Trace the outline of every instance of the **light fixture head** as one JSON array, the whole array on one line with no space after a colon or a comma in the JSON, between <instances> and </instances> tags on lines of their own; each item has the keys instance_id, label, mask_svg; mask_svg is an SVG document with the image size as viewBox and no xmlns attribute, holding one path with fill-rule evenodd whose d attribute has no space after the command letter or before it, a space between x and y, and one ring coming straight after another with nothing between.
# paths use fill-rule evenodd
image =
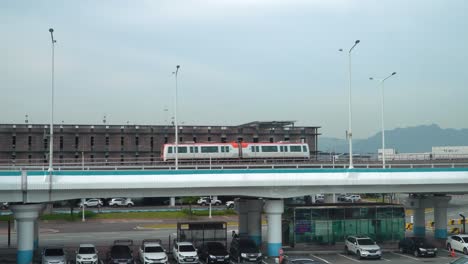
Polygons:
<instances>
[{"instance_id":1,"label":"light fixture head","mask_svg":"<svg viewBox=\"0 0 468 264\"><path fill-rule=\"evenodd\" d=\"M52 28L50 28L49 31L51 33L53 33L54 29Z\"/></svg>"},{"instance_id":2,"label":"light fixture head","mask_svg":"<svg viewBox=\"0 0 468 264\"><path fill-rule=\"evenodd\" d=\"M355 43L356 44L360 43L360 40L356 40Z\"/></svg>"},{"instance_id":3,"label":"light fixture head","mask_svg":"<svg viewBox=\"0 0 468 264\"><path fill-rule=\"evenodd\" d=\"M395 75L396 73L397 72L393 72L392 75Z\"/></svg>"}]
</instances>

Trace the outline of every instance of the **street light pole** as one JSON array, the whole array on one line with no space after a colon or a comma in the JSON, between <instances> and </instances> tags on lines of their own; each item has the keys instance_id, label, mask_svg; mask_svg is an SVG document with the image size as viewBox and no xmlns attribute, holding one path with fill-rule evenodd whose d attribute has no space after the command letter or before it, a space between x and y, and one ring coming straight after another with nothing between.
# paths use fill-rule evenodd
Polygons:
<instances>
[{"instance_id":1,"label":"street light pole","mask_svg":"<svg viewBox=\"0 0 468 264\"><path fill-rule=\"evenodd\" d=\"M386 166L385 149L385 135L384 116L384 82L389 78L397 74L394 72L387 77L381 80L380 79L381 93L381 116L382 142L382 166L385 170ZM372 80L375 78L371 77L368 79Z\"/></svg>"},{"instance_id":2,"label":"street light pole","mask_svg":"<svg viewBox=\"0 0 468 264\"><path fill-rule=\"evenodd\" d=\"M352 90L352 74L351 53L353 49L354 49L356 45L360 43L360 40L356 40L354 44L349 50L348 54L349 64L349 101L348 122L348 130L347 134L349 142L349 169L350 169L354 168L353 163L353 159L352 138L352 102L351 98ZM343 52L343 49L338 50Z\"/></svg>"},{"instance_id":3,"label":"street light pole","mask_svg":"<svg viewBox=\"0 0 468 264\"><path fill-rule=\"evenodd\" d=\"M50 125L49 154L49 165L48 170L51 174L52 173L53 169L53 132L54 112L54 51L56 40L54 39L53 32L54 32L53 28L50 28L49 31L51 36L52 50L52 69L51 90L51 116Z\"/></svg>"},{"instance_id":4,"label":"street light pole","mask_svg":"<svg viewBox=\"0 0 468 264\"><path fill-rule=\"evenodd\" d=\"M180 65L177 65L176 67L176 71L174 72L175 76L175 108L174 112L175 132L175 170L178 170L178 130L177 111L177 107L178 87L178 71L180 67Z\"/></svg>"}]
</instances>

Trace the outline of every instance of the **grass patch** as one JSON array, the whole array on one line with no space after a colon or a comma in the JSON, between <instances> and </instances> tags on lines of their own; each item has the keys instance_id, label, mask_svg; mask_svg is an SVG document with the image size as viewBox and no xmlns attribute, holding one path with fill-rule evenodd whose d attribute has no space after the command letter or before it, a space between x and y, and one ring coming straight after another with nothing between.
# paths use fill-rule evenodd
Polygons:
<instances>
[{"instance_id":1,"label":"grass patch","mask_svg":"<svg viewBox=\"0 0 468 264\"><path fill-rule=\"evenodd\" d=\"M186 219L190 219L190 213L188 209L183 209L180 211L154 212L124 212L102 213L96 213L92 211L85 211L85 218L88 219L180 219L178 218ZM82 217L82 212L77 212L72 215L68 214L45 214L40 217L41 220L53 220L76 221L81 221ZM230 209L220 210L212 211L212 216L229 215L235 215L236 213L234 210ZM208 216L209 214L208 210L197 210L192 212L192 217L197 217ZM13 215L6 215L4 216L0 216L0 221L4 221L13 220Z\"/></svg>"}]
</instances>

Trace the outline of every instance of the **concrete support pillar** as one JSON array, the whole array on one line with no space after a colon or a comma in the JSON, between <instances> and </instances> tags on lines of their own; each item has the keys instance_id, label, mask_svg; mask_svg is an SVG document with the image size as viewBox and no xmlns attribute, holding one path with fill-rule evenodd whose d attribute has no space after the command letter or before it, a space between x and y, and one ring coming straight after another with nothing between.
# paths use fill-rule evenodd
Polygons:
<instances>
[{"instance_id":1,"label":"concrete support pillar","mask_svg":"<svg viewBox=\"0 0 468 264\"><path fill-rule=\"evenodd\" d=\"M419 237L425 237L425 208L415 208L414 210L413 208L414 214L414 219L413 232L414 236Z\"/></svg>"},{"instance_id":2,"label":"concrete support pillar","mask_svg":"<svg viewBox=\"0 0 468 264\"><path fill-rule=\"evenodd\" d=\"M325 194L324 197L325 198L324 201L326 203L336 203L335 196L335 194Z\"/></svg>"},{"instance_id":3,"label":"concrete support pillar","mask_svg":"<svg viewBox=\"0 0 468 264\"><path fill-rule=\"evenodd\" d=\"M264 210L267 215L268 227L267 233L268 239L267 248L268 256L277 257L279 256L279 250L282 246L282 214L284 210L284 205L283 200L268 200L265 202L265 206Z\"/></svg>"},{"instance_id":4,"label":"concrete support pillar","mask_svg":"<svg viewBox=\"0 0 468 264\"><path fill-rule=\"evenodd\" d=\"M247 200L241 199L239 199L236 203L238 215L239 216L238 233L240 235L248 235L248 205Z\"/></svg>"},{"instance_id":5,"label":"concrete support pillar","mask_svg":"<svg viewBox=\"0 0 468 264\"><path fill-rule=\"evenodd\" d=\"M447 196L435 196L434 198L433 196L434 202L434 219L435 225L434 234L434 238L437 239L445 240L447 237L447 210L448 202L450 201L451 197Z\"/></svg>"},{"instance_id":6,"label":"concrete support pillar","mask_svg":"<svg viewBox=\"0 0 468 264\"><path fill-rule=\"evenodd\" d=\"M13 205L10 207L13 214L18 223L17 230L17 264L28 264L32 263L34 250L35 230L35 223L40 213L44 207L42 204L23 204L21 205Z\"/></svg>"},{"instance_id":7,"label":"concrete support pillar","mask_svg":"<svg viewBox=\"0 0 468 264\"><path fill-rule=\"evenodd\" d=\"M175 197L170 197L170 204L168 204L172 207L174 207L176 205L175 202Z\"/></svg>"},{"instance_id":8,"label":"concrete support pillar","mask_svg":"<svg viewBox=\"0 0 468 264\"><path fill-rule=\"evenodd\" d=\"M249 200L247 201L248 209L248 214L247 218L248 224L247 230L248 228L248 236L259 246L260 246L262 242L261 229L261 215L263 207L263 200L255 199L257 200Z\"/></svg>"},{"instance_id":9,"label":"concrete support pillar","mask_svg":"<svg viewBox=\"0 0 468 264\"><path fill-rule=\"evenodd\" d=\"M33 249L36 250L38 249L39 243L39 230L38 219L37 219L35 220L34 221L34 234Z\"/></svg>"}]
</instances>

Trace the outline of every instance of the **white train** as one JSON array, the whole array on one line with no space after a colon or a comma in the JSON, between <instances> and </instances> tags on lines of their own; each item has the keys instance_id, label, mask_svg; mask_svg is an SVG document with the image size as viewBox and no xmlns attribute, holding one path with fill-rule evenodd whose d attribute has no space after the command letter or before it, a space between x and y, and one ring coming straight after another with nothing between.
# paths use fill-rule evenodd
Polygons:
<instances>
[{"instance_id":1,"label":"white train","mask_svg":"<svg viewBox=\"0 0 468 264\"><path fill-rule=\"evenodd\" d=\"M240 143L234 142L232 143L184 143L178 144L178 159L237 159L241 158L245 159L268 158L300 158L309 159L310 157L309 145L305 143L291 143L287 142L269 143ZM162 152L162 161L175 160L175 144L164 144Z\"/></svg>"}]
</instances>

